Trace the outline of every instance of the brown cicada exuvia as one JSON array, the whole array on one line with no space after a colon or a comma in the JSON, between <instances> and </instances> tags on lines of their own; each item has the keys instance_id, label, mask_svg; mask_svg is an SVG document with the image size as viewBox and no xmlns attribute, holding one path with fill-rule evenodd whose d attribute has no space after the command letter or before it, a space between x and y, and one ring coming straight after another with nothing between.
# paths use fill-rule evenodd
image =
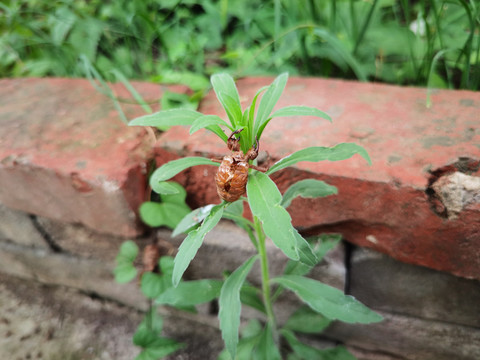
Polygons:
<instances>
[{"instance_id":1,"label":"brown cicada exuvia","mask_svg":"<svg viewBox=\"0 0 480 360\"><path fill-rule=\"evenodd\" d=\"M249 168L264 172L267 170L250 164L249 161L257 158L259 149L258 140L254 145L246 154L241 151L239 140L234 136L239 133L244 129L240 129L233 132L228 139L227 145L232 154L224 156L223 161L212 159L213 161L220 162L221 164L216 174L215 178L218 195L224 200L228 202L233 202L239 199L246 192L246 188L248 177L248 172Z\"/></svg>"}]
</instances>

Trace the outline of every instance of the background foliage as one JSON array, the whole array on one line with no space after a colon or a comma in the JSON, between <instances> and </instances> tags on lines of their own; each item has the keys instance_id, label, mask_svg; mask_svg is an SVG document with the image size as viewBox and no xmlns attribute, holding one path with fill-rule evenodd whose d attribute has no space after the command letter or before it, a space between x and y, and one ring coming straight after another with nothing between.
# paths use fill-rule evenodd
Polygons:
<instances>
[{"instance_id":1,"label":"background foliage","mask_svg":"<svg viewBox=\"0 0 480 360\"><path fill-rule=\"evenodd\" d=\"M221 70L240 76L256 74L277 74L286 70L292 75L335 77L434 87L464 88L476 90L480 89L480 3L476 0L335 0L325 1L305 0L234 1L224 0L119 0L115 1L85 0L44 1L40 0L3 0L0 4L0 77L30 76L86 76L84 62L79 60L82 55L108 80L119 80L111 70L122 73L126 78L189 84L195 91L209 87L208 76Z\"/></svg>"}]
</instances>

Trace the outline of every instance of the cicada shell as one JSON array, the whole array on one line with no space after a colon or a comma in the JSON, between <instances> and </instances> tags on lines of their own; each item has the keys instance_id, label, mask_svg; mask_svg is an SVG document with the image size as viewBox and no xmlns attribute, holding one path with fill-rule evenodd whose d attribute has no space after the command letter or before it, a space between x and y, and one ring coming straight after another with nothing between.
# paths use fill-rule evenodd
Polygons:
<instances>
[{"instance_id":1,"label":"cicada shell","mask_svg":"<svg viewBox=\"0 0 480 360\"><path fill-rule=\"evenodd\" d=\"M228 155L224 157L218 170L215 177L218 195L224 200L228 202L233 202L239 199L246 191L246 186L248 178L248 174L249 164L242 152L237 152L232 155Z\"/></svg>"}]
</instances>

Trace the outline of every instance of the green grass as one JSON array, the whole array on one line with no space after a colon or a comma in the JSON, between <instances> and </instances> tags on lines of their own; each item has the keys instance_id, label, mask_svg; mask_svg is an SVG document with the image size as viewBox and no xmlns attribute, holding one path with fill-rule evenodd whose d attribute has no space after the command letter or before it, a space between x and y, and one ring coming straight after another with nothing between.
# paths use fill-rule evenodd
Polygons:
<instances>
[{"instance_id":1,"label":"green grass","mask_svg":"<svg viewBox=\"0 0 480 360\"><path fill-rule=\"evenodd\" d=\"M475 0L422 0L418 1L396 0L332 0L328 1L302 0L237 1L227 0L162 0L122 0L107 2L96 0L66 0L49 2L40 0L4 0L0 5L0 77L48 76L86 77L86 60L107 81L117 81L121 78L187 84L197 91L208 87L208 76L223 69L238 77L248 75L271 75L286 71L293 75L330 77L444 88L480 89L480 4Z\"/></svg>"}]
</instances>

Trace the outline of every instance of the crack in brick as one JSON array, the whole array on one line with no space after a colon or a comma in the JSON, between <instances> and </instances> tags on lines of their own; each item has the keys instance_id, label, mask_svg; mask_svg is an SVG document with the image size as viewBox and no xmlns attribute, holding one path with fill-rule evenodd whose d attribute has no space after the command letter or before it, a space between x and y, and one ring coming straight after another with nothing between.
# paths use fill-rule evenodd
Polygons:
<instances>
[{"instance_id":1,"label":"crack in brick","mask_svg":"<svg viewBox=\"0 0 480 360\"><path fill-rule=\"evenodd\" d=\"M39 233L46 243L51 250L56 253L62 253L63 249L54 241L52 237L40 223L37 216L31 214L29 216L33 225L35 228Z\"/></svg>"}]
</instances>

